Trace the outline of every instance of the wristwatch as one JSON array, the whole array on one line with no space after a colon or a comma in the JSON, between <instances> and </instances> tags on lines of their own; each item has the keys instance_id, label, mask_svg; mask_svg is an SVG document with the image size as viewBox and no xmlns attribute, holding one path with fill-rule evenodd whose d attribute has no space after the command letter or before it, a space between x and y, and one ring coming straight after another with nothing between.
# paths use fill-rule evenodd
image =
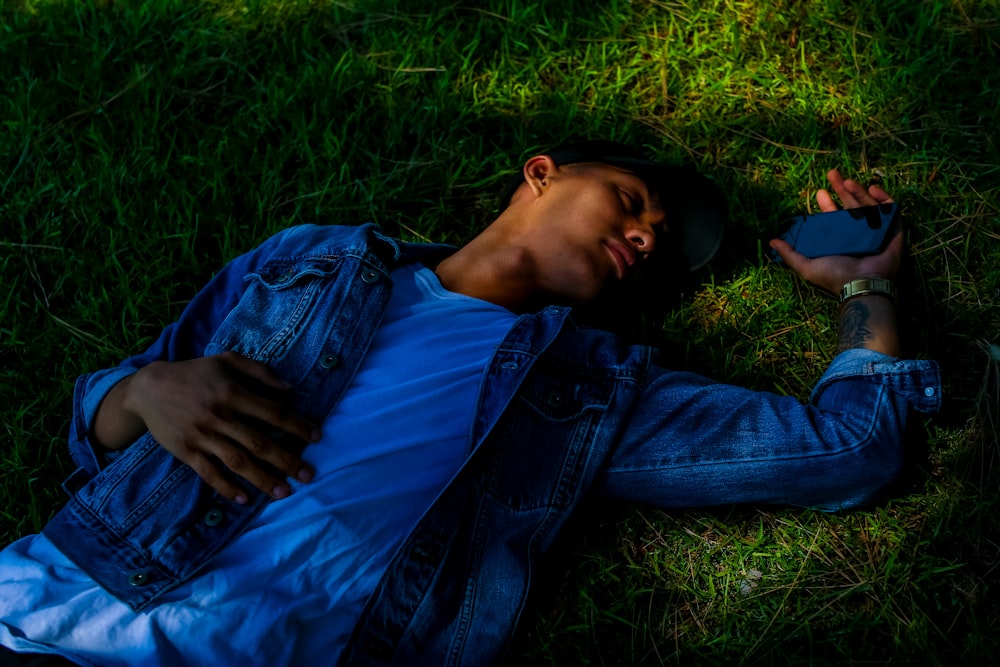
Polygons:
<instances>
[{"instance_id":1,"label":"wristwatch","mask_svg":"<svg viewBox=\"0 0 1000 667\"><path fill-rule=\"evenodd\" d=\"M853 280L845 284L842 288L840 295L840 304L854 297L869 295L875 295L886 296L895 302L896 296L896 289L892 281L884 278L864 278Z\"/></svg>"}]
</instances>

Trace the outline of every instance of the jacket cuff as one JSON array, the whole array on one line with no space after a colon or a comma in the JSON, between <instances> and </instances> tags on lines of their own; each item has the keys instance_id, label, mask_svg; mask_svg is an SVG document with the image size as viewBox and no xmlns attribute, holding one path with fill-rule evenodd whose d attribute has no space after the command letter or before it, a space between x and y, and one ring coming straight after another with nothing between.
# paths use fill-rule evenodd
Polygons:
<instances>
[{"instance_id":1,"label":"jacket cuff","mask_svg":"<svg viewBox=\"0 0 1000 667\"><path fill-rule=\"evenodd\" d=\"M69 440L70 453L74 462L94 476L114 458L113 454L96 444L91 437L93 423L101 403L113 387L125 378L135 373L137 368L120 366L115 368L103 370L81 376L76 381L73 403L73 416L70 429Z\"/></svg>"},{"instance_id":2,"label":"jacket cuff","mask_svg":"<svg viewBox=\"0 0 1000 667\"><path fill-rule=\"evenodd\" d=\"M887 387L905 400L917 411L928 413L937 412L941 406L942 395L940 373L937 362L929 360L902 360L874 351L860 348L843 351L835 358L812 392L811 403L817 403L823 391L833 382L850 379L861 379Z\"/></svg>"}]
</instances>

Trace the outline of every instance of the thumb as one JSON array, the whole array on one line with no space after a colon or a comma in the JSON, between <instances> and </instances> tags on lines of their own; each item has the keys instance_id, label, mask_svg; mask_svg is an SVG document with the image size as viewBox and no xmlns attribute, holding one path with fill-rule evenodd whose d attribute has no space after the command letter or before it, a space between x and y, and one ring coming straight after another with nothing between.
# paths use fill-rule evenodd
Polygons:
<instances>
[{"instance_id":1,"label":"thumb","mask_svg":"<svg viewBox=\"0 0 1000 667\"><path fill-rule=\"evenodd\" d=\"M790 268L801 275L805 266L810 260L795 250L790 244L783 240L779 239L774 239L769 242L770 247L778 253L784 263Z\"/></svg>"}]
</instances>

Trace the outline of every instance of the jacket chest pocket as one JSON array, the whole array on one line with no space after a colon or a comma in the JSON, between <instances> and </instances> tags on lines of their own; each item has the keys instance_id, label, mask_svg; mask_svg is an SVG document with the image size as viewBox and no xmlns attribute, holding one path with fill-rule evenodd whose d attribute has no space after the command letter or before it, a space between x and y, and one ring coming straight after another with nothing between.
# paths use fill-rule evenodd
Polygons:
<instances>
[{"instance_id":1,"label":"jacket chest pocket","mask_svg":"<svg viewBox=\"0 0 1000 667\"><path fill-rule=\"evenodd\" d=\"M300 337L307 334L309 322L336 290L331 288L340 276L343 258L335 256L320 256L295 261L279 260L271 261L245 277L248 285L238 304L228 315L206 350L206 355L232 349L251 358L266 362L284 356Z\"/></svg>"},{"instance_id":2,"label":"jacket chest pocket","mask_svg":"<svg viewBox=\"0 0 1000 667\"><path fill-rule=\"evenodd\" d=\"M530 510L542 507L567 507L581 491L581 482L589 476L590 458L607 448L593 446L602 438L611 438L615 430L608 422L609 406L614 398L616 385L614 381L545 373L535 369L494 429L488 444L490 451L487 490L498 500L516 510Z\"/></svg>"}]
</instances>

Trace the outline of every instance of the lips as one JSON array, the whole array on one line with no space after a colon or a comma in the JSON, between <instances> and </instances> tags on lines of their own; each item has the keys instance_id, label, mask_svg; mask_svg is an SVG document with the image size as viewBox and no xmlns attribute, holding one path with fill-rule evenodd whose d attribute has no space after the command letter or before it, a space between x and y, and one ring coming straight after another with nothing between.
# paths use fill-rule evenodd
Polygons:
<instances>
[{"instance_id":1,"label":"lips","mask_svg":"<svg viewBox=\"0 0 1000 667\"><path fill-rule=\"evenodd\" d=\"M635 254L627 246L615 241L607 241L606 244L612 257L615 262L619 279L623 279L627 271L636 261Z\"/></svg>"}]
</instances>

